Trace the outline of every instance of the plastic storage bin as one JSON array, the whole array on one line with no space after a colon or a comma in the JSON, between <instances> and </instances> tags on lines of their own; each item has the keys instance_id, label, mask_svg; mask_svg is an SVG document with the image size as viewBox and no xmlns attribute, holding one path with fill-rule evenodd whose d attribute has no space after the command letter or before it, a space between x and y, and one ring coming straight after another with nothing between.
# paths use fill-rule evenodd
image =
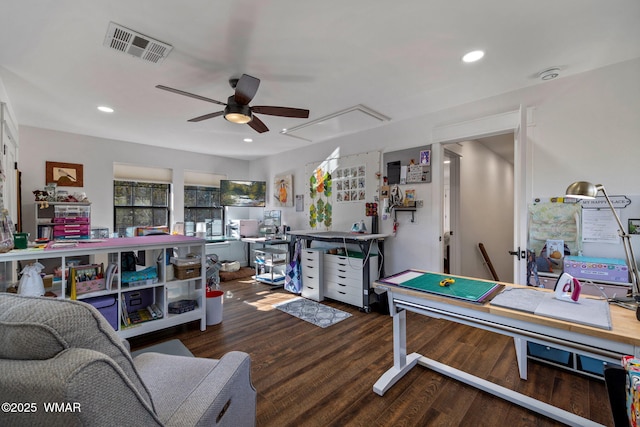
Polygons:
<instances>
[{"instance_id":1,"label":"plastic storage bin","mask_svg":"<svg viewBox=\"0 0 640 427\"><path fill-rule=\"evenodd\" d=\"M605 362L597 359L582 355L578 355L579 364L578 368L584 371L594 374L604 376L604 370Z\"/></svg>"},{"instance_id":2,"label":"plastic storage bin","mask_svg":"<svg viewBox=\"0 0 640 427\"><path fill-rule=\"evenodd\" d=\"M565 365L569 365L570 359L572 354L567 351L554 348L535 343L529 342L528 347L529 355L538 358Z\"/></svg>"}]
</instances>

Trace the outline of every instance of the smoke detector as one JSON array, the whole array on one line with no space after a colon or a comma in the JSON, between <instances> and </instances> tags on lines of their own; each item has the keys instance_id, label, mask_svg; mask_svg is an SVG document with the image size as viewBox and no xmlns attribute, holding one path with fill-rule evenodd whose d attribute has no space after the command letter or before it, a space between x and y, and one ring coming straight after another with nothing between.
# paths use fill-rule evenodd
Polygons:
<instances>
[{"instance_id":1,"label":"smoke detector","mask_svg":"<svg viewBox=\"0 0 640 427\"><path fill-rule=\"evenodd\" d=\"M549 80L554 79L559 76L560 73L560 69L556 67L552 68L550 68L545 70L538 73L538 77L542 80L545 81Z\"/></svg>"},{"instance_id":2,"label":"smoke detector","mask_svg":"<svg viewBox=\"0 0 640 427\"><path fill-rule=\"evenodd\" d=\"M172 46L144 35L110 21L103 45L105 46L152 63L159 63L167 56L172 49Z\"/></svg>"}]
</instances>

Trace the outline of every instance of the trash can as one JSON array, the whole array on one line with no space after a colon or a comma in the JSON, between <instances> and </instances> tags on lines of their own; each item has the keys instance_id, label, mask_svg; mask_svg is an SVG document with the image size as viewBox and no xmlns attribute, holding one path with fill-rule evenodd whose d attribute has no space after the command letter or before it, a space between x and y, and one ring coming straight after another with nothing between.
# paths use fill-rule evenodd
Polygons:
<instances>
[{"instance_id":1,"label":"trash can","mask_svg":"<svg viewBox=\"0 0 640 427\"><path fill-rule=\"evenodd\" d=\"M224 292L219 290L206 291L206 325L214 325L218 324L222 322L223 314L223 304Z\"/></svg>"}]
</instances>

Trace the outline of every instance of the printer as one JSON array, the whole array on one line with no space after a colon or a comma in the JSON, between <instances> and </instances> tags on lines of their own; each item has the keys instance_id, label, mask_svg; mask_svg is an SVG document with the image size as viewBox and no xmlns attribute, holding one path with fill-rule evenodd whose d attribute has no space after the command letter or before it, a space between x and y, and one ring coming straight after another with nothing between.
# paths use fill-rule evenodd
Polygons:
<instances>
[{"instance_id":1,"label":"printer","mask_svg":"<svg viewBox=\"0 0 640 427\"><path fill-rule=\"evenodd\" d=\"M232 233L227 233L234 237L238 237L242 238L249 237L259 237L259 225L257 219L242 219L238 220L229 220L229 228Z\"/></svg>"}]
</instances>

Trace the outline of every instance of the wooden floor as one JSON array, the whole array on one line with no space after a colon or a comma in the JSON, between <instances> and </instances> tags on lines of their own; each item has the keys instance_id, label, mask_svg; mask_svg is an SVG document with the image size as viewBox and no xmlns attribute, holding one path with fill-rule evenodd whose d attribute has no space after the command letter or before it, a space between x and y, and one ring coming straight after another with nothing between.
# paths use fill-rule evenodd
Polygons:
<instances>
[{"instance_id":1,"label":"wooden floor","mask_svg":"<svg viewBox=\"0 0 640 427\"><path fill-rule=\"evenodd\" d=\"M223 322L202 332L196 322L131 339L132 350L177 337L198 357L218 358L232 349L250 353L252 364L252 381L257 391L257 426L483 426L556 426L560 424L419 366L414 368L382 397L372 391L373 384L393 364L392 341L392 319L387 315L359 312L357 308L333 301L323 303L350 312L353 316L324 330L273 308L273 304L293 298L293 294L248 280L221 283L225 294ZM604 382L533 362L529 362L529 381L519 379L512 340L507 337L458 324L407 313L407 351L415 352L606 425L613 425Z\"/></svg>"}]
</instances>

